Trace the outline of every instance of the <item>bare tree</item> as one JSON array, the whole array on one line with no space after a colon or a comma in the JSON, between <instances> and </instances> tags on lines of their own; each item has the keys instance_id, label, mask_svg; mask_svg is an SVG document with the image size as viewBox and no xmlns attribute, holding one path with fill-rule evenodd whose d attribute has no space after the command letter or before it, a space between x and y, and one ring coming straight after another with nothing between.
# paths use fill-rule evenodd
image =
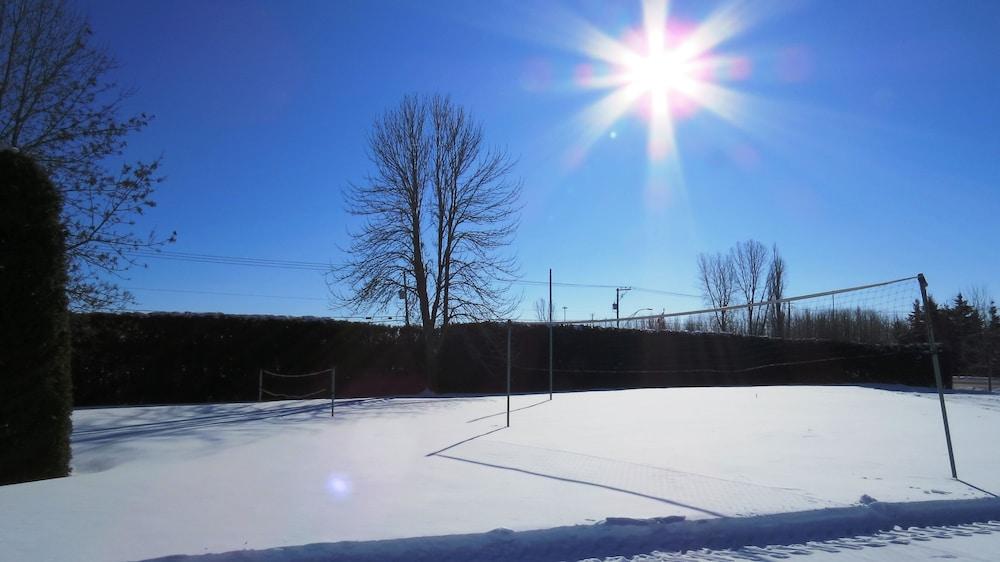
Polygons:
<instances>
[{"instance_id":1,"label":"bare tree","mask_svg":"<svg viewBox=\"0 0 1000 562\"><path fill-rule=\"evenodd\" d=\"M515 162L503 149L484 147L482 128L461 107L454 104L446 97L436 96L429 101L434 137L433 191L436 261L434 306L439 305L440 319L443 331L453 319L477 320L508 315L515 305L507 296L509 283L498 281L516 275L516 261L506 252L518 225L520 182L509 178Z\"/></svg>"},{"instance_id":2,"label":"bare tree","mask_svg":"<svg viewBox=\"0 0 1000 562\"><path fill-rule=\"evenodd\" d=\"M780 254L776 244L772 246L771 261L766 282L765 301L777 301L783 299L786 282L786 267L784 259ZM785 310L781 303L768 305L768 321L771 327L771 334L777 337L783 337L785 330Z\"/></svg>"},{"instance_id":3,"label":"bare tree","mask_svg":"<svg viewBox=\"0 0 1000 562\"><path fill-rule=\"evenodd\" d=\"M996 306L987 286L983 284L970 286L967 292L969 305L977 312L979 319L979 333L973 337L975 341L969 346L977 350L973 354L976 370L989 377L988 388L992 391L992 376L994 368L996 351L998 346L997 313Z\"/></svg>"},{"instance_id":4,"label":"bare tree","mask_svg":"<svg viewBox=\"0 0 1000 562\"><path fill-rule=\"evenodd\" d=\"M986 285L982 284L970 286L966 292L969 305L977 311L980 318L984 320L984 324L988 324L990 305L993 300Z\"/></svg>"},{"instance_id":5,"label":"bare tree","mask_svg":"<svg viewBox=\"0 0 1000 562\"><path fill-rule=\"evenodd\" d=\"M761 301L764 294L765 271L768 261L768 250L761 242L752 239L742 242L738 242L731 251L736 272L736 284L743 297L745 304L751 305ZM745 310L747 333L754 335L763 333L765 316L753 306L747 306Z\"/></svg>"},{"instance_id":6,"label":"bare tree","mask_svg":"<svg viewBox=\"0 0 1000 562\"><path fill-rule=\"evenodd\" d=\"M544 298L540 298L534 302L534 310L536 319L540 322L548 322L550 319L550 307L548 301ZM554 310L554 304L551 308Z\"/></svg>"},{"instance_id":7,"label":"bare tree","mask_svg":"<svg viewBox=\"0 0 1000 562\"><path fill-rule=\"evenodd\" d=\"M704 298L714 308L722 308L732 305L736 292L736 275L734 265L730 256L725 256L719 253L713 255L701 253L698 257L699 280ZM716 325L720 331L727 332L732 329L730 311L715 311Z\"/></svg>"},{"instance_id":8,"label":"bare tree","mask_svg":"<svg viewBox=\"0 0 1000 562\"><path fill-rule=\"evenodd\" d=\"M345 197L349 212L366 220L360 229L352 232L347 261L335 270L335 279L353 289L341 298L354 309L386 309L401 289L414 295L429 362L433 357L436 330L443 338L450 324L457 319L473 320L503 317L513 311L515 302L508 298L509 283L505 280L516 274L516 262L506 251L516 230L520 183L510 179L514 162L504 150L485 147L482 130L463 109L444 97L407 96L394 108L375 121L367 143L374 170L363 183L350 185ZM414 281L404 286L404 276Z\"/></svg>"},{"instance_id":9,"label":"bare tree","mask_svg":"<svg viewBox=\"0 0 1000 562\"><path fill-rule=\"evenodd\" d=\"M87 21L61 0L4 0L0 5L0 145L12 146L33 157L48 172L62 195L64 203L63 216L69 265L67 292L74 309L117 308L132 298L110 280L136 263L130 251L152 248L173 240L174 236L159 239L153 232L144 237L133 232L136 218L155 205L151 195L162 178L158 174L160 161L123 163L111 168L126 148L126 136L143 129L152 118L144 113L120 118L124 102L132 94L107 78L117 63L106 51L90 44L92 33Z\"/></svg>"}]
</instances>

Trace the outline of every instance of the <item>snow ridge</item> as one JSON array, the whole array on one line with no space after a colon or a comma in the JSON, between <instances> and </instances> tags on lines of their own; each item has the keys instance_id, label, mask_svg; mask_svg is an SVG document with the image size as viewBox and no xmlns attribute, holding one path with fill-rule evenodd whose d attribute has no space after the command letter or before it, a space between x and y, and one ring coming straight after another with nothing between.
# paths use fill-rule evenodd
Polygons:
<instances>
[{"instance_id":1,"label":"snow ridge","mask_svg":"<svg viewBox=\"0 0 1000 562\"><path fill-rule=\"evenodd\" d=\"M637 555L656 551L667 552L774 547L892 532L898 528L962 525L1000 520L1000 498L895 503L877 502L855 506L751 517L707 519L689 521L670 518L631 520L626 524L616 521L521 532L499 529L486 533L361 542L322 543L254 551L250 550L205 555L156 558L155 562L226 562L387 561L476 560L489 561L516 560L537 562Z\"/></svg>"}]
</instances>

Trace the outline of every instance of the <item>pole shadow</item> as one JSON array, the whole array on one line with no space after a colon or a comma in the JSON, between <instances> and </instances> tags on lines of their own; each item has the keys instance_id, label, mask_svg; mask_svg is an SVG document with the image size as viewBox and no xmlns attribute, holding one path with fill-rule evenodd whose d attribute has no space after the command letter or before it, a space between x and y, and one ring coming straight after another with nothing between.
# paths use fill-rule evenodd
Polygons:
<instances>
[{"instance_id":1,"label":"pole shadow","mask_svg":"<svg viewBox=\"0 0 1000 562\"><path fill-rule=\"evenodd\" d=\"M969 487L986 494L994 498L1000 497L994 493L974 485L960 478L956 478L957 481L962 483Z\"/></svg>"},{"instance_id":2,"label":"pole shadow","mask_svg":"<svg viewBox=\"0 0 1000 562\"><path fill-rule=\"evenodd\" d=\"M532 408L550 401L550 399L545 399L538 402L517 408L512 409L509 411L514 412ZM465 423L471 423L494 417L502 416L506 414L506 410L501 412L480 417L469 420Z\"/></svg>"},{"instance_id":3,"label":"pole shadow","mask_svg":"<svg viewBox=\"0 0 1000 562\"><path fill-rule=\"evenodd\" d=\"M506 429L506 427L499 427L491 430L468 438L452 444L433 452L426 454L425 457L440 456L447 458L450 458L439 454L441 453L463 444L496 432Z\"/></svg>"},{"instance_id":4,"label":"pole shadow","mask_svg":"<svg viewBox=\"0 0 1000 562\"><path fill-rule=\"evenodd\" d=\"M728 517L727 515L684 503L623 488L577 479L549 474L518 468L473 460L453 456L436 454L440 457L481 466L509 471L565 482L585 485L644 498L695 511L714 517L723 518Z\"/></svg>"}]
</instances>

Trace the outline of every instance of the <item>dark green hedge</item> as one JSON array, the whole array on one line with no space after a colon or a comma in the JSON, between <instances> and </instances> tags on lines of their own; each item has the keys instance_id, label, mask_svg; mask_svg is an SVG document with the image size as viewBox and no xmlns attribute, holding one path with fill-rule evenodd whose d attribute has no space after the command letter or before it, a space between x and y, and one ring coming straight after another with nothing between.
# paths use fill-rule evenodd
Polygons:
<instances>
[{"instance_id":1,"label":"dark green hedge","mask_svg":"<svg viewBox=\"0 0 1000 562\"><path fill-rule=\"evenodd\" d=\"M121 314L97 313L74 315L73 329L75 393L76 405L195 403L257 400L259 368L285 373L309 372L338 366L338 396L373 396L420 393L426 386L418 360L417 331L326 319L208 314ZM303 381L268 381L275 389L292 395L307 392L302 384L327 384L323 379L307 379Z\"/></svg>"},{"instance_id":2,"label":"dark green hedge","mask_svg":"<svg viewBox=\"0 0 1000 562\"><path fill-rule=\"evenodd\" d=\"M73 320L76 405L183 403L256 400L260 367L290 374L338 367L338 397L411 395L427 389L418 331L409 329L309 318L157 313L153 314L78 314ZM702 333L648 332L587 328L555 328L555 386L557 390L710 385L874 383L933 386L930 362L918 346L876 346L812 340L783 340ZM506 327L501 324L469 324L452 326L439 354L439 393L494 393L506 390ZM513 326L513 388L516 393L548 389L548 339L546 326ZM271 389L299 395L324 386L325 379L305 379L301 381L268 381Z\"/></svg>"},{"instance_id":3,"label":"dark green hedge","mask_svg":"<svg viewBox=\"0 0 1000 562\"><path fill-rule=\"evenodd\" d=\"M934 377L929 358L921 345L873 345L821 340L785 340L770 338L694 332L656 332L583 327L556 327L553 332L554 350L554 386L556 390L578 390L600 388L814 384L899 384L913 386L934 386ZM498 324L463 325L448 341L442 354L443 383L448 389L496 393L506 387L506 327ZM548 389L548 336L546 327L514 325L512 331L512 386L518 391L542 391ZM950 354L943 353L946 386L950 388ZM473 381L462 373L471 372L483 373Z\"/></svg>"},{"instance_id":4,"label":"dark green hedge","mask_svg":"<svg viewBox=\"0 0 1000 562\"><path fill-rule=\"evenodd\" d=\"M0 485L63 476L69 471L72 399L68 316L65 292L66 268L63 232L60 222L61 199L57 191L41 169L27 157L9 150L0 151L0 346Z\"/></svg>"}]
</instances>

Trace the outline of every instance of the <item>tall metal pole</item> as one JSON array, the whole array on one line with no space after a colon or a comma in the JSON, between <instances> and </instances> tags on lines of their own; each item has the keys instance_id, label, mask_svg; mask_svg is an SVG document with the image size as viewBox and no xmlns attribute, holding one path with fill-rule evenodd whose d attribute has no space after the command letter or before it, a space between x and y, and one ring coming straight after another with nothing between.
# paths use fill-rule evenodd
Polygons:
<instances>
[{"instance_id":1,"label":"tall metal pole","mask_svg":"<svg viewBox=\"0 0 1000 562\"><path fill-rule=\"evenodd\" d=\"M509 319L507 322L507 402L506 425L508 428L510 424L510 406L511 384L511 322Z\"/></svg>"},{"instance_id":2,"label":"tall metal pole","mask_svg":"<svg viewBox=\"0 0 1000 562\"><path fill-rule=\"evenodd\" d=\"M932 364L936 382L945 434L951 470L953 478L957 478L957 474L948 420L946 407L943 395L943 385L940 367L939 358L932 325L931 311L928 305L928 300L926 288L927 282L922 272L918 277L924 309L924 318L927 332L928 342L931 352Z\"/></svg>"},{"instance_id":3,"label":"tall metal pole","mask_svg":"<svg viewBox=\"0 0 1000 562\"><path fill-rule=\"evenodd\" d=\"M262 402L262 396L263 374L263 369L259 369L259 377L258 398L258 402Z\"/></svg>"},{"instance_id":4,"label":"tall metal pole","mask_svg":"<svg viewBox=\"0 0 1000 562\"><path fill-rule=\"evenodd\" d=\"M336 367L331 368L331 417L334 417L335 398L336 376Z\"/></svg>"},{"instance_id":5,"label":"tall metal pole","mask_svg":"<svg viewBox=\"0 0 1000 562\"><path fill-rule=\"evenodd\" d=\"M553 311L552 292L552 270L550 267L549 272L549 315L548 322L549 350L549 385L550 395L549 399L552 400L553 396L553 359L554 353L553 334L552 315Z\"/></svg>"}]
</instances>

